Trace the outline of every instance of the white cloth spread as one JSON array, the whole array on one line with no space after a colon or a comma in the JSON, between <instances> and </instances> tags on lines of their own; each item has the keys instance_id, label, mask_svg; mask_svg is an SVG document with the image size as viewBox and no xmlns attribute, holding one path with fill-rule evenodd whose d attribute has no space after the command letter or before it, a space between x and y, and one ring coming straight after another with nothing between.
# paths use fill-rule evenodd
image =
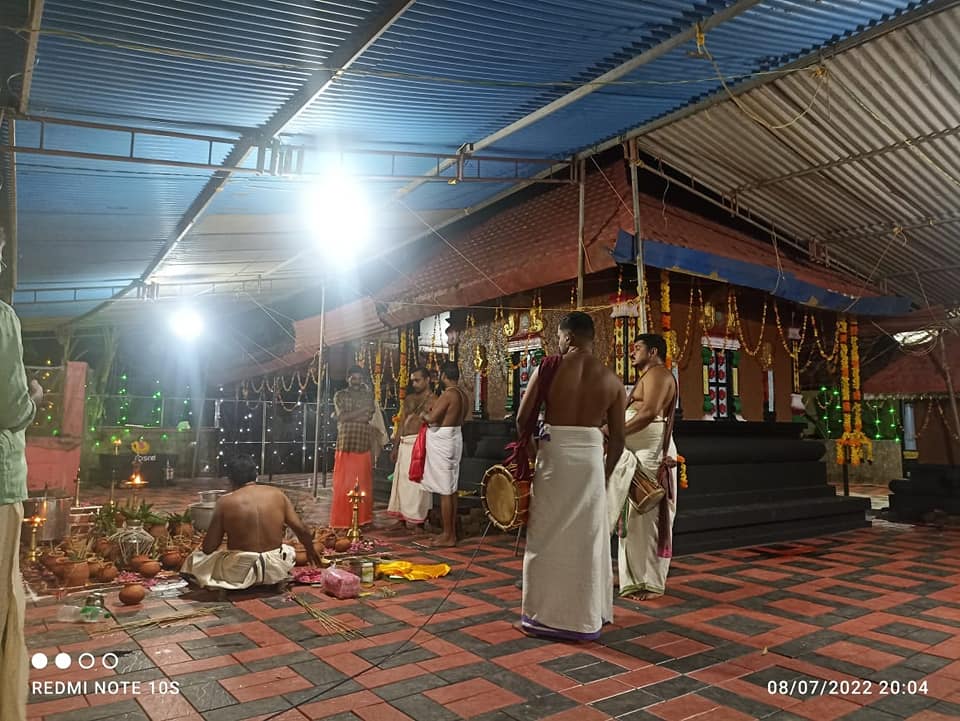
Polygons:
<instances>
[{"instance_id":1,"label":"white cloth spread","mask_svg":"<svg viewBox=\"0 0 960 721\"><path fill-rule=\"evenodd\" d=\"M626 537L618 540L618 567L621 595L643 592L664 593L671 560L657 556L659 514L656 508L642 515L635 512L631 504L627 504ZM611 522L610 531L614 531L617 517L622 509L633 473L623 478L632 460L634 469L638 465L647 478L656 481L662 455L664 424L655 421L642 430L626 438L625 450L608 487L608 518ZM676 513L676 502L669 502L669 519L672 527ZM676 468L671 471L672 496L676 498ZM676 447L671 437L667 455L675 458L677 453ZM626 421L630 420L636 412L631 409L626 412ZM616 516L611 515L614 507L618 508Z\"/></svg>"},{"instance_id":2,"label":"white cloth spread","mask_svg":"<svg viewBox=\"0 0 960 721\"><path fill-rule=\"evenodd\" d=\"M241 590L256 585L271 585L285 580L294 566L296 555L294 549L288 545L284 544L278 549L261 553L229 550L220 550L208 555L197 549L184 562L181 573L193 576L201 587L231 590Z\"/></svg>"},{"instance_id":3,"label":"white cloth spread","mask_svg":"<svg viewBox=\"0 0 960 721\"><path fill-rule=\"evenodd\" d=\"M603 436L598 428L555 426L550 427L550 440L540 443L530 506L523 566L523 616L550 628L582 634L598 633L603 624L613 620L613 581L609 530L606 514Z\"/></svg>"},{"instance_id":4,"label":"white cloth spread","mask_svg":"<svg viewBox=\"0 0 960 721\"><path fill-rule=\"evenodd\" d=\"M440 427L432 426L427 430L426 441L426 454L424 474L421 484L424 491L446 495L452 495L457 492L458 486L460 462L462 457L463 447L462 431L460 427Z\"/></svg>"},{"instance_id":5,"label":"white cloth spread","mask_svg":"<svg viewBox=\"0 0 960 721\"><path fill-rule=\"evenodd\" d=\"M409 472L413 447L418 435L402 436L399 445L390 498L387 511L389 515L402 518L406 522L419 524L425 520L432 503L432 497L430 493L424 490L421 483L416 483L409 480Z\"/></svg>"}]
</instances>

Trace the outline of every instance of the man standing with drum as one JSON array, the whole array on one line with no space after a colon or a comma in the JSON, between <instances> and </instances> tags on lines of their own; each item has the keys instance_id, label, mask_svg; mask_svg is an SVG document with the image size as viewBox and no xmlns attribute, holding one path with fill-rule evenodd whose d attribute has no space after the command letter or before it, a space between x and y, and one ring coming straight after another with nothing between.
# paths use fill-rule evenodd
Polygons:
<instances>
[{"instance_id":1,"label":"man standing with drum","mask_svg":"<svg viewBox=\"0 0 960 721\"><path fill-rule=\"evenodd\" d=\"M663 595L672 553L672 528L676 512L676 449L672 437L673 419L676 403L677 385L673 375L663 362L667 352L665 339L660 335L644 334L638 336L631 351L632 364L638 373L638 379L629 397L626 412L626 451L610 482L611 506L615 511L622 509L616 530L619 537L619 558L620 595L635 600L648 600ZM630 484L635 470L666 491L656 508L640 513L635 505L639 500Z\"/></svg>"},{"instance_id":2,"label":"man standing with drum","mask_svg":"<svg viewBox=\"0 0 960 721\"><path fill-rule=\"evenodd\" d=\"M613 583L610 540L606 508L605 483L616 464L624 446L624 424L625 390L618 378L593 355L594 325L591 317L581 312L572 312L561 320L559 327L560 360L548 357L532 376L518 412L517 424L521 437L540 411L540 398L545 402L545 422L540 438L527 531L523 570L523 594L520 630L528 635L564 640L594 640L613 617ZM601 425L609 427L609 445L605 461Z\"/></svg>"}]
</instances>

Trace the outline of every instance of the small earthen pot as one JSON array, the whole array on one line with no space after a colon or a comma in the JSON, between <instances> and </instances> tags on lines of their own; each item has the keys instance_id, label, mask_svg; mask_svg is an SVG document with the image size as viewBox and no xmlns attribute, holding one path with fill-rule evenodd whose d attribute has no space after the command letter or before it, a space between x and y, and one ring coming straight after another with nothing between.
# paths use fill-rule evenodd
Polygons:
<instances>
[{"instance_id":1,"label":"small earthen pot","mask_svg":"<svg viewBox=\"0 0 960 721\"><path fill-rule=\"evenodd\" d=\"M146 594L146 590L141 584L127 584L119 593L119 600L123 605L132 606L141 603Z\"/></svg>"},{"instance_id":2,"label":"small earthen pot","mask_svg":"<svg viewBox=\"0 0 960 721\"><path fill-rule=\"evenodd\" d=\"M64 556L58 556L55 560L51 569L52 573L58 580L63 581L66 574L68 559Z\"/></svg>"},{"instance_id":3,"label":"small earthen pot","mask_svg":"<svg viewBox=\"0 0 960 721\"><path fill-rule=\"evenodd\" d=\"M138 572L143 576L147 578L152 578L160 572L161 568L161 563L156 560L147 560L140 564L139 570Z\"/></svg>"},{"instance_id":4,"label":"small earthen pot","mask_svg":"<svg viewBox=\"0 0 960 721\"><path fill-rule=\"evenodd\" d=\"M98 579L102 582L108 583L115 580L119 572L113 562L105 562L99 573Z\"/></svg>"},{"instance_id":5,"label":"small earthen pot","mask_svg":"<svg viewBox=\"0 0 960 721\"><path fill-rule=\"evenodd\" d=\"M167 538L168 536L168 529L166 524L161 523L150 526L147 530L154 538L158 539Z\"/></svg>"},{"instance_id":6,"label":"small earthen pot","mask_svg":"<svg viewBox=\"0 0 960 721\"><path fill-rule=\"evenodd\" d=\"M136 555L131 558L128 564L131 570L138 573L140 572L140 568L143 563L150 560L149 556L142 554Z\"/></svg>"},{"instance_id":7,"label":"small earthen pot","mask_svg":"<svg viewBox=\"0 0 960 721\"><path fill-rule=\"evenodd\" d=\"M88 559L89 573L89 578L92 580L98 580L103 569L104 563L101 559L92 557Z\"/></svg>"},{"instance_id":8,"label":"small earthen pot","mask_svg":"<svg viewBox=\"0 0 960 721\"><path fill-rule=\"evenodd\" d=\"M62 580L64 587L75 587L84 586L89 582L90 576L90 571L88 561L68 561L61 564L64 570Z\"/></svg>"},{"instance_id":9,"label":"small earthen pot","mask_svg":"<svg viewBox=\"0 0 960 721\"><path fill-rule=\"evenodd\" d=\"M334 546L334 550L339 553L345 552L349 550L352 544L349 538L338 538Z\"/></svg>"},{"instance_id":10,"label":"small earthen pot","mask_svg":"<svg viewBox=\"0 0 960 721\"><path fill-rule=\"evenodd\" d=\"M307 564L308 557L305 548L301 546L295 548L295 566L303 566Z\"/></svg>"},{"instance_id":11,"label":"small earthen pot","mask_svg":"<svg viewBox=\"0 0 960 721\"><path fill-rule=\"evenodd\" d=\"M102 538L97 540L94 546L94 550L96 554L101 556L105 556L110 549L112 544L107 538Z\"/></svg>"},{"instance_id":12,"label":"small earthen pot","mask_svg":"<svg viewBox=\"0 0 960 721\"><path fill-rule=\"evenodd\" d=\"M58 564L59 559L65 558L63 554L59 552L45 552L41 558L41 562L48 570L53 571L54 567Z\"/></svg>"},{"instance_id":13,"label":"small earthen pot","mask_svg":"<svg viewBox=\"0 0 960 721\"><path fill-rule=\"evenodd\" d=\"M171 550L163 553L160 559L163 568L170 570L179 570L183 562L184 558L180 552L176 550Z\"/></svg>"}]
</instances>

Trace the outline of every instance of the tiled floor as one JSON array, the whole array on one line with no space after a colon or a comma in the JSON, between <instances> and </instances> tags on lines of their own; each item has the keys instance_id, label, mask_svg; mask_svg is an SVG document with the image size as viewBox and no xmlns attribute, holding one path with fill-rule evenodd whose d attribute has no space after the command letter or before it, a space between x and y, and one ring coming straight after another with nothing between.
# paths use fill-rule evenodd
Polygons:
<instances>
[{"instance_id":1,"label":"tiled floor","mask_svg":"<svg viewBox=\"0 0 960 721\"><path fill-rule=\"evenodd\" d=\"M877 522L872 529L796 543L675 558L667 597L645 605L618 601L615 623L596 644L564 645L526 638L512 628L520 602L520 559L513 556L513 539L502 535L466 541L461 548L436 555L394 540L398 556L420 562L448 561L454 569L448 577L432 582L393 582L396 597L337 601L312 588L295 589L300 596L360 631L357 641L330 635L299 606L281 595L248 593L234 598L226 609L183 626L129 635L121 631L91 636L90 626L53 623L57 605L34 605L27 614L30 651L47 653L52 664L30 676L35 681L89 681L85 694L32 695L29 716L37 721L225 721L258 720L474 721L590 721L617 717L635 721L742 721L747 719L835 721L944 721L960 717L960 533ZM217 604L182 599L152 601L122 615L124 622ZM140 681L139 693L116 695L96 692L93 680ZM57 651L74 655L75 665L63 672L52 665ZM82 650L94 653L95 668L78 670L75 659ZM102 667L102 655L114 651L120 663L113 671ZM176 682L179 694L162 692Z\"/></svg>"}]
</instances>

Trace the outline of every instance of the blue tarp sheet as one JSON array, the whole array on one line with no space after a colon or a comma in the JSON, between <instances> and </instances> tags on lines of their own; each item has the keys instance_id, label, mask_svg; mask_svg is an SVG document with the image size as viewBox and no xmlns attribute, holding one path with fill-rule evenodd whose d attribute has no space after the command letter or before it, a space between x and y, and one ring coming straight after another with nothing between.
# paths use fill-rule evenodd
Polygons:
<instances>
[{"instance_id":1,"label":"blue tarp sheet","mask_svg":"<svg viewBox=\"0 0 960 721\"><path fill-rule=\"evenodd\" d=\"M868 297L857 299L847 294L825 288L797 278L794 274L761 265L728 258L722 256L645 239L643 243L643 260L645 265L764 291L780 298L804 305L865 316L894 316L906 314L911 311L911 300L895 296ZM614 260L619 263L632 264L636 262L636 247L633 234L620 229L613 253Z\"/></svg>"}]
</instances>

